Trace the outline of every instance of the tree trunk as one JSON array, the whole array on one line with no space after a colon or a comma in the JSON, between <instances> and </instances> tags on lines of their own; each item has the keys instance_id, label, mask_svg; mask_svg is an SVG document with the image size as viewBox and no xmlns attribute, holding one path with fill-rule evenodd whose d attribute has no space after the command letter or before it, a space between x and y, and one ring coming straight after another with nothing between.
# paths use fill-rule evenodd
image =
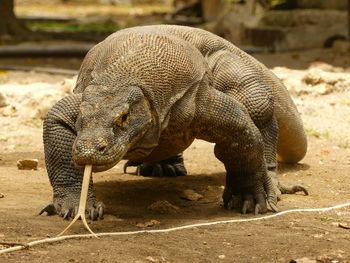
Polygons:
<instances>
[{"instance_id":1,"label":"tree trunk","mask_svg":"<svg viewBox=\"0 0 350 263\"><path fill-rule=\"evenodd\" d=\"M201 0L202 9L203 17L206 21L210 21L214 20L218 17L222 10L222 7L221 0Z\"/></svg>"},{"instance_id":2,"label":"tree trunk","mask_svg":"<svg viewBox=\"0 0 350 263\"><path fill-rule=\"evenodd\" d=\"M347 6L348 14L348 39L350 42L350 0L348 0L348 8Z\"/></svg>"},{"instance_id":3,"label":"tree trunk","mask_svg":"<svg viewBox=\"0 0 350 263\"><path fill-rule=\"evenodd\" d=\"M14 0L0 0L0 18L1 16L0 25L0 36L8 35L18 37L20 38L25 37L28 32L28 31L24 25L16 18L14 11Z\"/></svg>"}]
</instances>

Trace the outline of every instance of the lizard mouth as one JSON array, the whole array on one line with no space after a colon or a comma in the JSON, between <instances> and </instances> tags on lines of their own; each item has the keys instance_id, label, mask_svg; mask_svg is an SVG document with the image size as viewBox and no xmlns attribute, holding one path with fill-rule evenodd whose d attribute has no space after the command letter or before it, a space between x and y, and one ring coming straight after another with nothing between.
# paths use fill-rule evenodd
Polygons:
<instances>
[{"instance_id":1,"label":"lizard mouth","mask_svg":"<svg viewBox=\"0 0 350 263\"><path fill-rule=\"evenodd\" d=\"M85 165L90 164L92 165L92 171L95 172L100 172L105 171L115 166L123 157L125 153L126 149L126 147L114 146L109 150L109 154L107 155L102 156L98 155L91 155L77 152L73 154L73 158L75 166L79 169L84 169Z\"/></svg>"},{"instance_id":2,"label":"lizard mouth","mask_svg":"<svg viewBox=\"0 0 350 263\"><path fill-rule=\"evenodd\" d=\"M119 161L115 161L117 162L114 162L106 164L93 164L92 167L92 172L102 172L110 169L116 165ZM76 164L76 167L81 170L83 170L84 169L86 164L89 164L87 163L85 164Z\"/></svg>"},{"instance_id":3,"label":"lizard mouth","mask_svg":"<svg viewBox=\"0 0 350 263\"><path fill-rule=\"evenodd\" d=\"M84 169L85 165L90 164L92 165L92 171L95 172L101 172L110 169L116 165L122 158L118 158L114 159L108 159L111 160L107 162L103 162L99 161L99 162L87 160L83 160L75 161L75 166L79 169Z\"/></svg>"}]
</instances>

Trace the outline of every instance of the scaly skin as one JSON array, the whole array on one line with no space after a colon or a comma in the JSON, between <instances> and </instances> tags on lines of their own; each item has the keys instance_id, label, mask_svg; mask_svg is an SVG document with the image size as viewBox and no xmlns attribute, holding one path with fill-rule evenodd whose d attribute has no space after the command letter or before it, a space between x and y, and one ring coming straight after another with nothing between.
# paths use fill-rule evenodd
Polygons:
<instances>
[{"instance_id":1,"label":"scaly skin","mask_svg":"<svg viewBox=\"0 0 350 263\"><path fill-rule=\"evenodd\" d=\"M215 143L215 156L224 163L226 170L226 184L223 196L224 205L227 209L240 208L244 212L263 213L267 211L267 202L275 212L279 191L291 193L305 188L284 188L275 179L277 164L276 155L284 162L296 162L304 157L306 150L306 140L301 120L291 99L282 83L263 65L227 41L203 30L177 26L148 26L127 29L117 32L90 50L82 65L73 95L58 102L49 113L44 124L44 140L46 164L54 195L52 204L41 212L56 213L66 217L73 217L77 209L82 177L82 166L92 163L94 172L103 171L112 167L122 159L128 160L127 165L139 165L140 173L180 175L186 174L181 153L197 138ZM91 182L89 190L88 210L92 219L102 218L104 205L95 201Z\"/></svg>"}]
</instances>

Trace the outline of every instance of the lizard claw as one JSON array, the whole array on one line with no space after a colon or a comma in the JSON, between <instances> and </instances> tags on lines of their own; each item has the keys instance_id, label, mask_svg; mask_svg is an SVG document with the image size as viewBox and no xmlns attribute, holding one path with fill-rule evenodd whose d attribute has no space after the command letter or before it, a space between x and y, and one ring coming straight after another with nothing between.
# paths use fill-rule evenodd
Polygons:
<instances>
[{"instance_id":1,"label":"lizard claw","mask_svg":"<svg viewBox=\"0 0 350 263\"><path fill-rule=\"evenodd\" d=\"M229 210L236 209L241 209L242 214L250 213L254 212L255 214L259 214L266 213L267 211L267 201L265 196L265 192L263 195L262 193L255 196L255 199L253 195L254 194L232 194L232 190L228 189L230 188L225 188L223 195L223 201L225 209ZM274 205L272 209L274 211L278 208ZM271 206L274 204L270 205Z\"/></svg>"},{"instance_id":2,"label":"lizard claw","mask_svg":"<svg viewBox=\"0 0 350 263\"><path fill-rule=\"evenodd\" d=\"M44 213L44 212L48 213L46 214L50 216L52 215L56 215L57 214L56 209L53 203L50 203L43 208L41 210L38 215L40 215Z\"/></svg>"},{"instance_id":3,"label":"lizard claw","mask_svg":"<svg viewBox=\"0 0 350 263\"><path fill-rule=\"evenodd\" d=\"M68 199L62 198L56 198L53 203L47 205L39 212L39 216L45 212L49 215L54 215L58 214L60 216L64 219L68 220L75 217L78 213L79 206L75 199L67 198ZM105 206L102 202L95 202L92 198L86 207L87 218L94 221L99 219L103 219L104 216Z\"/></svg>"},{"instance_id":4,"label":"lizard claw","mask_svg":"<svg viewBox=\"0 0 350 263\"><path fill-rule=\"evenodd\" d=\"M242 210L242 214L246 214L248 211L248 213L252 211L252 203L250 201L246 200L243 202Z\"/></svg>"},{"instance_id":5,"label":"lizard claw","mask_svg":"<svg viewBox=\"0 0 350 263\"><path fill-rule=\"evenodd\" d=\"M96 205L96 208L98 219L103 219L104 217L105 206L104 203L100 202L99 201Z\"/></svg>"},{"instance_id":6,"label":"lizard claw","mask_svg":"<svg viewBox=\"0 0 350 263\"><path fill-rule=\"evenodd\" d=\"M276 213L280 211L279 210L277 206L277 202L278 198L277 196L271 193L268 193L266 201L269 205L272 211Z\"/></svg>"},{"instance_id":7,"label":"lizard claw","mask_svg":"<svg viewBox=\"0 0 350 263\"><path fill-rule=\"evenodd\" d=\"M244 214L249 213L253 211L254 203L253 196L251 195L245 195L244 198L244 200L242 208L242 213Z\"/></svg>"},{"instance_id":8,"label":"lizard claw","mask_svg":"<svg viewBox=\"0 0 350 263\"><path fill-rule=\"evenodd\" d=\"M67 220L71 217L74 217L73 212L73 208L69 208L71 209L67 209L66 211L61 211L61 216L63 216L63 219Z\"/></svg>"},{"instance_id":9,"label":"lizard claw","mask_svg":"<svg viewBox=\"0 0 350 263\"><path fill-rule=\"evenodd\" d=\"M156 177L160 177L164 176L163 170L161 165L157 163L153 165L153 167L152 171L151 176ZM142 170L142 165L141 167L141 172ZM142 176L142 171L141 174Z\"/></svg>"},{"instance_id":10,"label":"lizard claw","mask_svg":"<svg viewBox=\"0 0 350 263\"><path fill-rule=\"evenodd\" d=\"M98 219L103 219L104 215L105 206L102 202L98 202L98 203L88 209L88 215L90 219L94 221Z\"/></svg>"},{"instance_id":11,"label":"lizard claw","mask_svg":"<svg viewBox=\"0 0 350 263\"><path fill-rule=\"evenodd\" d=\"M274 213L278 213L279 211L278 207L274 204L270 202L269 201L269 205L271 209Z\"/></svg>"},{"instance_id":12,"label":"lizard claw","mask_svg":"<svg viewBox=\"0 0 350 263\"><path fill-rule=\"evenodd\" d=\"M94 207L90 207L88 210L88 214L90 219L94 221L97 220L98 216L98 214L97 209L96 211Z\"/></svg>"},{"instance_id":13,"label":"lizard claw","mask_svg":"<svg viewBox=\"0 0 350 263\"><path fill-rule=\"evenodd\" d=\"M261 214L266 213L268 209L267 208L267 200L265 194L261 193L257 194L256 197L255 196L256 202L254 212L257 216L257 214Z\"/></svg>"},{"instance_id":14,"label":"lizard claw","mask_svg":"<svg viewBox=\"0 0 350 263\"><path fill-rule=\"evenodd\" d=\"M127 171L127 168L130 167L137 166L137 167L143 163L139 162L136 162L128 160L124 165L123 167L123 171L126 175Z\"/></svg>"}]
</instances>

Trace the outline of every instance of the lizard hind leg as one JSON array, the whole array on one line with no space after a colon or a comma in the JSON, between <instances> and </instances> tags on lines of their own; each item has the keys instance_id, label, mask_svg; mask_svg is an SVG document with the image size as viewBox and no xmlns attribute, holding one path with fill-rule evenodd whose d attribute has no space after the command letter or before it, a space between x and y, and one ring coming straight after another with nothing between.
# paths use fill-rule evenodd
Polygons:
<instances>
[{"instance_id":1,"label":"lizard hind leg","mask_svg":"<svg viewBox=\"0 0 350 263\"><path fill-rule=\"evenodd\" d=\"M288 186L282 184L278 178L278 172L277 153L276 155L277 149L278 127L277 122L275 116L273 116L270 121L265 127L260 129L261 134L264 141L264 154L267 166L268 172L267 174L272 182L277 195L278 200L282 200L281 199L282 194L294 194L298 192L302 192L306 195L308 195L308 190L304 187L300 185L296 185Z\"/></svg>"},{"instance_id":2,"label":"lizard hind leg","mask_svg":"<svg viewBox=\"0 0 350 263\"><path fill-rule=\"evenodd\" d=\"M124 168L124 173L126 173L128 167L133 166L137 166L136 174L143 176L153 176L158 177L167 176L171 177L180 176L187 176L187 170L184 164L183 155L184 154L180 153L164 160L157 162L139 162L129 161L125 163Z\"/></svg>"}]
</instances>

